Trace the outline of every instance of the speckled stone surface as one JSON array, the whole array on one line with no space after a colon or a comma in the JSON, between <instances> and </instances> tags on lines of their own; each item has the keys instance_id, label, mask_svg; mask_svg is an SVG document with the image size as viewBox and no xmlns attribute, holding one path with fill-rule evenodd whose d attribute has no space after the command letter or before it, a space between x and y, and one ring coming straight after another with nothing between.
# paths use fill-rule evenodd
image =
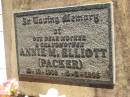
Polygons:
<instances>
[{"instance_id":1,"label":"speckled stone surface","mask_svg":"<svg viewBox=\"0 0 130 97\"><path fill-rule=\"evenodd\" d=\"M113 65L114 63L113 56L114 58L113 45L112 18L112 11L111 4L109 3L107 4L101 4L81 6L69 7L63 8L49 9L33 11L24 12L16 13L15 16L16 43L17 49L17 57L19 76L21 80L47 82L62 83L66 84L85 85L113 85Z\"/></svg>"}]
</instances>

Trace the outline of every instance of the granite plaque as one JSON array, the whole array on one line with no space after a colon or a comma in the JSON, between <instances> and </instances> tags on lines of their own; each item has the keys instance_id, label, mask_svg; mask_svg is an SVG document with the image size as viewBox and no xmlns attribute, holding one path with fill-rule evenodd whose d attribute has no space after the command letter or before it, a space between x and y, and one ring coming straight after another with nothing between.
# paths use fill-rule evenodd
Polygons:
<instances>
[{"instance_id":1,"label":"granite plaque","mask_svg":"<svg viewBox=\"0 0 130 97\"><path fill-rule=\"evenodd\" d=\"M112 86L114 77L113 68L114 61L113 58L114 55L113 50L113 37L112 24L113 26L112 19L112 3L107 3L105 4L97 4L91 5L77 6L61 8L49 9L23 12L15 13L14 15L15 25L16 43L17 57L18 71L19 79L25 81L30 81L43 82L68 84L88 86Z\"/></svg>"}]
</instances>

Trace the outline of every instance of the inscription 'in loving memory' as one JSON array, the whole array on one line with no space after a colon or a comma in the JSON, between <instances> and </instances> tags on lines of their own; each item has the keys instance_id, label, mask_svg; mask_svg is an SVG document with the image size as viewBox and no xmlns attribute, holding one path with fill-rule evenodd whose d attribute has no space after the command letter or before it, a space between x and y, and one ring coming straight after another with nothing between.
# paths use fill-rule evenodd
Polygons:
<instances>
[{"instance_id":1,"label":"inscription 'in loving memory'","mask_svg":"<svg viewBox=\"0 0 130 97\"><path fill-rule=\"evenodd\" d=\"M29 18L25 18L24 16L23 21L22 25L23 23L23 25L38 24L58 24L62 22L62 23L73 22L79 22L86 21L84 22L89 21L93 21L94 23L98 23L99 21L99 14L84 15L76 15L66 14L62 17L56 17L52 16L40 17L36 16Z\"/></svg>"}]
</instances>

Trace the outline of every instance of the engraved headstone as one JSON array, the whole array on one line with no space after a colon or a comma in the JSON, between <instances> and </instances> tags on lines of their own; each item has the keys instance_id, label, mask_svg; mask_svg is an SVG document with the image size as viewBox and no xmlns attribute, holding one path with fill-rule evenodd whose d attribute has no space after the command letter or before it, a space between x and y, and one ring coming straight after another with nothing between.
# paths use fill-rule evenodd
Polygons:
<instances>
[{"instance_id":1,"label":"engraved headstone","mask_svg":"<svg viewBox=\"0 0 130 97\"><path fill-rule=\"evenodd\" d=\"M19 79L25 81L51 82L54 83L72 84L77 85L92 86L96 85L97 86L101 85L104 86L109 86L113 85L114 74L113 71L113 66L114 62L113 57L114 56L113 51L113 43L112 20L112 5L109 3L105 4L98 4L92 5L80 6L61 8L41 10L23 12L15 13L14 17L15 23L16 41L17 59Z\"/></svg>"}]
</instances>

